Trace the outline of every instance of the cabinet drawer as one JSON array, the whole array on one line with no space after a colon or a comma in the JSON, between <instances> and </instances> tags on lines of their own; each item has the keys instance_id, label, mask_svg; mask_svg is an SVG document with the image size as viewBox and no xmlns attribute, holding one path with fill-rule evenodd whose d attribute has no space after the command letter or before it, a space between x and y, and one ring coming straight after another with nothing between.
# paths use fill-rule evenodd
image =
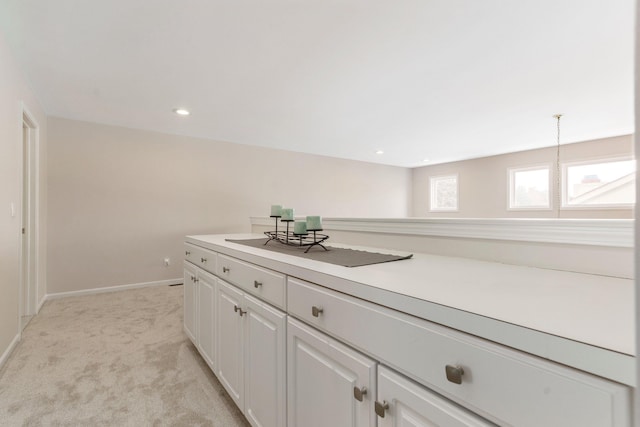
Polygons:
<instances>
[{"instance_id":1,"label":"cabinet drawer","mask_svg":"<svg viewBox=\"0 0 640 427\"><path fill-rule=\"evenodd\" d=\"M216 269L216 253L207 249L203 248L187 243L185 243L185 260L190 262L211 273L215 275Z\"/></svg>"},{"instance_id":2,"label":"cabinet drawer","mask_svg":"<svg viewBox=\"0 0 640 427\"><path fill-rule=\"evenodd\" d=\"M583 427L630 426L630 392L627 387L517 351L420 319L289 277L288 286L288 308L290 313L354 346L477 413L502 425L533 426L578 426Z\"/></svg>"},{"instance_id":3,"label":"cabinet drawer","mask_svg":"<svg viewBox=\"0 0 640 427\"><path fill-rule=\"evenodd\" d=\"M227 281L234 284L247 292L275 305L280 308L285 308L285 277L283 274L270 270L230 257L218 253L217 270L217 275Z\"/></svg>"}]
</instances>

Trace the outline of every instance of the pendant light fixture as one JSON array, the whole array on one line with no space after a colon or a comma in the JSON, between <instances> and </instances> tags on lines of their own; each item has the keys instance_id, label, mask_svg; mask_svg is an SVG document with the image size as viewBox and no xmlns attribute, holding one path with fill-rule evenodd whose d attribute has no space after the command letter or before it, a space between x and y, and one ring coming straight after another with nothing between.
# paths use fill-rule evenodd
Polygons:
<instances>
[{"instance_id":1,"label":"pendant light fixture","mask_svg":"<svg viewBox=\"0 0 640 427\"><path fill-rule=\"evenodd\" d=\"M557 217L560 218L560 211L562 199L561 187L560 152L560 121L563 114L556 114L553 116L557 121L557 133L556 156L556 201Z\"/></svg>"}]
</instances>

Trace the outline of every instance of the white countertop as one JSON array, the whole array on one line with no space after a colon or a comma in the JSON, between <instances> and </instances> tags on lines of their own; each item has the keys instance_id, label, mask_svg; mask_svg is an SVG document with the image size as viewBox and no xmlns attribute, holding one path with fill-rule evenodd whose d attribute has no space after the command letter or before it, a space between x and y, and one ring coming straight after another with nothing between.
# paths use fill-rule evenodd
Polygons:
<instances>
[{"instance_id":1,"label":"white countertop","mask_svg":"<svg viewBox=\"0 0 640 427\"><path fill-rule=\"evenodd\" d=\"M352 268L325 263L228 242L224 239L248 239L265 237L257 234L187 236L186 241L305 280L494 341L552 360L632 385L635 377L634 284L632 280L568 272L425 254L414 254L412 259ZM377 248L377 252L400 253ZM334 244L343 247L356 247Z\"/></svg>"}]
</instances>

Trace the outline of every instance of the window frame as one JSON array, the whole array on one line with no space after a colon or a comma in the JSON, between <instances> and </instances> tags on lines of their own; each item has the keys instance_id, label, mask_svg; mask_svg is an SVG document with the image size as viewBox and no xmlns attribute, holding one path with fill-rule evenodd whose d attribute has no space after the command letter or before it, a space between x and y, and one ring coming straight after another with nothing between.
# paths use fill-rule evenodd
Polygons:
<instances>
[{"instance_id":1,"label":"window frame","mask_svg":"<svg viewBox=\"0 0 640 427\"><path fill-rule=\"evenodd\" d=\"M553 189L552 182L553 180L551 164L549 163L538 164L518 167L509 167L507 171L508 194L507 195L507 211L549 211L553 210ZM547 206L515 206L515 174L518 172L522 172L538 170L541 170L546 168L548 175L548 189Z\"/></svg>"},{"instance_id":2,"label":"window frame","mask_svg":"<svg viewBox=\"0 0 640 427\"><path fill-rule=\"evenodd\" d=\"M580 205L572 205L568 203L568 171L569 167L594 164L610 163L624 161L636 161L636 170L635 172L637 180L637 160L632 156L617 156L615 157L596 157L583 160L566 162L560 163L561 175L561 204L560 209L565 210L606 210L629 209L634 209L637 202L629 203L590 204Z\"/></svg>"},{"instance_id":3,"label":"window frame","mask_svg":"<svg viewBox=\"0 0 640 427\"><path fill-rule=\"evenodd\" d=\"M429 179L429 189L430 195L429 212L458 212L459 210L460 199L459 194L459 177L458 173L453 173L451 174L445 174L430 176ZM456 198L456 204L455 208L444 207L440 207L436 206L437 201L435 189L439 180L450 179L455 178Z\"/></svg>"}]
</instances>

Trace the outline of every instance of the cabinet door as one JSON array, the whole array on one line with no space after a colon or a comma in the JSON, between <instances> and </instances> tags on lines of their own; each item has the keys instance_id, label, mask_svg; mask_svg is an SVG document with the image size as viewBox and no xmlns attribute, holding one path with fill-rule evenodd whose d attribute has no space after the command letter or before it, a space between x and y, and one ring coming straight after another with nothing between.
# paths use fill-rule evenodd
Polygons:
<instances>
[{"instance_id":1,"label":"cabinet door","mask_svg":"<svg viewBox=\"0 0 640 427\"><path fill-rule=\"evenodd\" d=\"M243 294L235 288L222 280L218 280L217 285L216 334L215 334L217 353L217 376L221 383L240 409L244 409L243 374L243 319L246 313L246 308L242 307Z\"/></svg>"},{"instance_id":2,"label":"cabinet door","mask_svg":"<svg viewBox=\"0 0 640 427\"><path fill-rule=\"evenodd\" d=\"M277 427L286 425L286 314L252 297L245 294L247 313L245 320L245 348L245 405L244 412L251 425L265 427Z\"/></svg>"},{"instance_id":3,"label":"cabinet door","mask_svg":"<svg viewBox=\"0 0 640 427\"><path fill-rule=\"evenodd\" d=\"M333 426L348 427L352 426L363 427L376 427L376 419L373 404L376 394L375 383L376 363L372 360L320 332L289 317L287 326L288 344L288 426L320 427ZM362 401L356 399L355 388L364 392L360 397Z\"/></svg>"},{"instance_id":4,"label":"cabinet door","mask_svg":"<svg viewBox=\"0 0 640 427\"><path fill-rule=\"evenodd\" d=\"M185 261L184 266L184 275L183 296L184 300L183 305L183 315L184 331L193 343L197 345L196 332L196 313L197 309L196 302L196 268Z\"/></svg>"},{"instance_id":5,"label":"cabinet door","mask_svg":"<svg viewBox=\"0 0 640 427\"><path fill-rule=\"evenodd\" d=\"M436 426L459 427L487 427L495 425L486 421L399 374L383 366L378 366L378 398L376 411L380 414L378 427L429 427Z\"/></svg>"},{"instance_id":6,"label":"cabinet door","mask_svg":"<svg viewBox=\"0 0 640 427\"><path fill-rule=\"evenodd\" d=\"M197 315L197 331L198 347L202 356L213 371L215 373L215 342L214 338L215 334L215 322L216 294L215 290L216 286L216 278L209 274L199 270L197 280L197 302L198 306Z\"/></svg>"}]
</instances>

